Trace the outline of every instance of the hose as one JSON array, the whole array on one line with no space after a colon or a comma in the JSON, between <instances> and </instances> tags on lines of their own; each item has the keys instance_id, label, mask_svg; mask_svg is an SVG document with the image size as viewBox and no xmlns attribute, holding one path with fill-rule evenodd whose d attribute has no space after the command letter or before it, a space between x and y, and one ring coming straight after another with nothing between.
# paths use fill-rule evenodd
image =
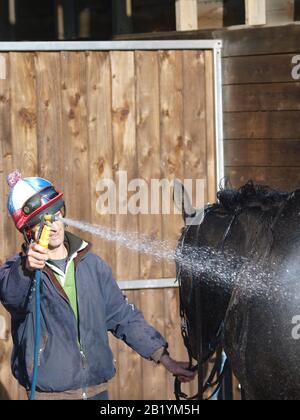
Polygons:
<instances>
[{"instance_id":1,"label":"hose","mask_svg":"<svg viewBox=\"0 0 300 420\"><path fill-rule=\"evenodd\" d=\"M41 270L36 270L35 273L35 325L34 348L34 364L32 377L31 384L31 390L29 399L34 401L38 378L39 358L40 354L41 332ZM51 228L51 224L57 219L54 215L47 215L46 213L41 221L41 224L38 235L38 244L47 249L49 242Z\"/></svg>"},{"instance_id":2,"label":"hose","mask_svg":"<svg viewBox=\"0 0 300 420\"><path fill-rule=\"evenodd\" d=\"M41 287L41 270L36 270L35 275L35 326L34 349L34 365L32 377L32 383L31 387L30 400L35 400L35 394L37 383L38 376L39 358L40 347L41 337L41 293L40 295Z\"/></svg>"}]
</instances>

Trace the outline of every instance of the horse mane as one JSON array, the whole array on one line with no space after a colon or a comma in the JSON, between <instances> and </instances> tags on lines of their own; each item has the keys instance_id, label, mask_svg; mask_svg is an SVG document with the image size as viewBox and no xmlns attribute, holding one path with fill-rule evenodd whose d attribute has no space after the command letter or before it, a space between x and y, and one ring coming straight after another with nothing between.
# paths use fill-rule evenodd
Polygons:
<instances>
[{"instance_id":1,"label":"horse mane","mask_svg":"<svg viewBox=\"0 0 300 420\"><path fill-rule=\"evenodd\" d=\"M233 212L247 208L257 208L263 211L267 211L281 206L292 195L289 193L275 190L268 186L257 184L250 180L245 185L238 189L223 189L218 192L217 197L222 208L229 212Z\"/></svg>"}]
</instances>

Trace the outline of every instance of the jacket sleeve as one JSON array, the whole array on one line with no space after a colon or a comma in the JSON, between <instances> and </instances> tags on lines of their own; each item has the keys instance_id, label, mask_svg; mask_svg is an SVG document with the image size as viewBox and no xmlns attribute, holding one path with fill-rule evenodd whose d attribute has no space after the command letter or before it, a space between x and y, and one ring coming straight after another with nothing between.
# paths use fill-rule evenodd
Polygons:
<instances>
[{"instance_id":1,"label":"jacket sleeve","mask_svg":"<svg viewBox=\"0 0 300 420\"><path fill-rule=\"evenodd\" d=\"M6 263L0 267L0 299L5 308L12 314L17 313L26 313L28 305L32 282L32 276L24 271L21 256L16 256L6 261Z\"/></svg>"},{"instance_id":2,"label":"jacket sleeve","mask_svg":"<svg viewBox=\"0 0 300 420\"><path fill-rule=\"evenodd\" d=\"M106 303L106 316L107 330L112 332L115 337L122 340L129 346L144 358L150 360L154 360L152 356L160 349L167 346L167 343L160 333L147 323L143 315L134 305L129 303L126 297L121 291L116 281L113 277L111 269L105 264L104 267L104 275L103 277L105 286L104 291Z\"/></svg>"}]
</instances>

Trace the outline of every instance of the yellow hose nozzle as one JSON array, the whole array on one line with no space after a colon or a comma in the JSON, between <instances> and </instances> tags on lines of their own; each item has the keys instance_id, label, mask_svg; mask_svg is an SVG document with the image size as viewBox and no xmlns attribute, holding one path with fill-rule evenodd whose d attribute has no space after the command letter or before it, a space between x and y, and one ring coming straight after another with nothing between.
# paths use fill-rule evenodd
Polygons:
<instances>
[{"instance_id":1,"label":"yellow hose nozzle","mask_svg":"<svg viewBox=\"0 0 300 420\"><path fill-rule=\"evenodd\" d=\"M51 225L56 219L54 215L49 215L47 214L43 216L44 221L42 230L38 244L43 247L43 248L48 249L50 236L51 232Z\"/></svg>"},{"instance_id":2,"label":"yellow hose nozzle","mask_svg":"<svg viewBox=\"0 0 300 420\"><path fill-rule=\"evenodd\" d=\"M44 221L46 222L53 223L54 220L55 222L55 216L53 215L47 214L45 215L44 216Z\"/></svg>"},{"instance_id":3,"label":"yellow hose nozzle","mask_svg":"<svg viewBox=\"0 0 300 420\"><path fill-rule=\"evenodd\" d=\"M51 224L50 226L46 224L45 224L43 228L41 236L39 240L39 246L40 244L43 248L48 249L49 242L51 230Z\"/></svg>"}]
</instances>

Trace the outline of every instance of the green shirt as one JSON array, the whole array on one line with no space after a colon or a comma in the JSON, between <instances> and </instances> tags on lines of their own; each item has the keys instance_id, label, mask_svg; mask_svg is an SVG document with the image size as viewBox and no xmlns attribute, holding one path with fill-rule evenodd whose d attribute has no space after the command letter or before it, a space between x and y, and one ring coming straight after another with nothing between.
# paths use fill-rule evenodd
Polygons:
<instances>
[{"instance_id":1,"label":"green shirt","mask_svg":"<svg viewBox=\"0 0 300 420\"><path fill-rule=\"evenodd\" d=\"M75 267L74 260L73 260L67 265L67 270L65 274L65 279L64 284L61 280L61 278L59 274L55 272L54 273L58 281L59 281L65 292L68 297L69 301L74 313L77 320L78 320L78 313L77 294L75 278Z\"/></svg>"}]
</instances>

